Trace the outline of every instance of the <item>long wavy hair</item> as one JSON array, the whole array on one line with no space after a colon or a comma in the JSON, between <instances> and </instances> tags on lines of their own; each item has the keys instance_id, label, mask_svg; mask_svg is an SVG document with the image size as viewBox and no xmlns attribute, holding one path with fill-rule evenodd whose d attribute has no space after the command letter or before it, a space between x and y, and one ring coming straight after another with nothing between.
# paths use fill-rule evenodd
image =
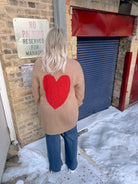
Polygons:
<instances>
[{"instance_id":1,"label":"long wavy hair","mask_svg":"<svg viewBox=\"0 0 138 184\"><path fill-rule=\"evenodd\" d=\"M53 74L61 70L64 74L65 67L67 60L67 45L65 37L62 29L55 27L48 32L46 39L44 53L42 59L42 67L43 71L45 68L47 72L51 74Z\"/></svg>"}]
</instances>

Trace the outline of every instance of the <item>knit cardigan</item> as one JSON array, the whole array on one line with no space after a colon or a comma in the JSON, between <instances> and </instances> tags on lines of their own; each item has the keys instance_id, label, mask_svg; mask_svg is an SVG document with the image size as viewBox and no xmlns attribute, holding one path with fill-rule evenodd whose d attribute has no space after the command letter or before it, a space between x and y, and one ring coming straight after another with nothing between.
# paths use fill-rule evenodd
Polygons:
<instances>
[{"instance_id":1,"label":"knit cardigan","mask_svg":"<svg viewBox=\"0 0 138 184\"><path fill-rule=\"evenodd\" d=\"M42 70L42 61L43 60L39 59L35 62L32 73L32 90L35 101L37 103L38 107L38 112L40 120L40 122L46 134L52 135L59 134L63 133L71 129L76 126L78 119L78 110L80 105L82 105L84 96L84 77L82 69L78 61L72 60L68 60L66 65L65 68L65 72L63 73L60 71L52 75Z\"/></svg>"}]
</instances>

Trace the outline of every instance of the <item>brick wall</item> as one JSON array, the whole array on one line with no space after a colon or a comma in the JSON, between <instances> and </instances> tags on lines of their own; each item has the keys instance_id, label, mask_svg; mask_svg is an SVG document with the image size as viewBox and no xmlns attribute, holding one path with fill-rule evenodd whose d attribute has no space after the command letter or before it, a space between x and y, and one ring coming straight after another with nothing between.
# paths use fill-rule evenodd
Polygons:
<instances>
[{"instance_id":1,"label":"brick wall","mask_svg":"<svg viewBox=\"0 0 138 184\"><path fill-rule=\"evenodd\" d=\"M34 99L32 95L32 91L31 86L25 87L24 88L22 76L19 66L24 65L22 64L34 62L37 58L27 59L19 59L17 53L17 47L15 39L14 31L13 26L13 18L21 17L23 18L46 19L50 22L50 27L53 27L54 23L53 6L52 0L0 0L0 56L0 60L1 60L6 84L7 88L8 96L10 103L14 125L19 143L22 146L33 141L38 139L44 136L44 133L40 127L38 115L37 111L37 107L34 102Z\"/></svg>"},{"instance_id":2,"label":"brick wall","mask_svg":"<svg viewBox=\"0 0 138 184\"><path fill-rule=\"evenodd\" d=\"M103 0L105 1L97 0L70 0L69 3L71 6L75 6L85 8L98 10L110 12L116 12L114 13L118 12L119 2L121 1L117 0Z\"/></svg>"},{"instance_id":3,"label":"brick wall","mask_svg":"<svg viewBox=\"0 0 138 184\"><path fill-rule=\"evenodd\" d=\"M66 15L67 31L67 37L68 53L68 57L71 58L76 59L77 57L77 37L73 36L72 35L72 21L71 23L72 15L72 9L67 1L66 2Z\"/></svg>"},{"instance_id":4,"label":"brick wall","mask_svg":"<svg viewBox=\"0 0 138 184\"><path fill-rule=\"evenodd\" d=\"M133 2L131 10L131 15L138 16L138 2L136 3L137 2Z\"/></svg>"}]
</instances>

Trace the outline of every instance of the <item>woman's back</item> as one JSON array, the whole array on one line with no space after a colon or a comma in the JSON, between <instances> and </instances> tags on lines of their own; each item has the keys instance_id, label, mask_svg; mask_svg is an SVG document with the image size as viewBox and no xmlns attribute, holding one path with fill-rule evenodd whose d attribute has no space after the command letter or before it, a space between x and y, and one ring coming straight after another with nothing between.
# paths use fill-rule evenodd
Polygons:
<instances>
[{"instance_id":1,"label":"woman's back","mask_svg":"<svg viewBox=\"0 0 138 184\"><path fill-rule=\"evenodd\" d=\"M52 75L45 70L42 70L42 61L43 60L39 59L35 62L34 68L32 74L32 84L33 92L35 99L35 100L38 105L38 110L41 124L47 134L59 134L71 129L72 128L77 124L78 116L78 108L82 103L84 96L84 78L82 70L80 65L77 61L73 60L67 60L67 62L65 67L64 74L61 70L53 74Z\"/></svg>"}]
</instances>

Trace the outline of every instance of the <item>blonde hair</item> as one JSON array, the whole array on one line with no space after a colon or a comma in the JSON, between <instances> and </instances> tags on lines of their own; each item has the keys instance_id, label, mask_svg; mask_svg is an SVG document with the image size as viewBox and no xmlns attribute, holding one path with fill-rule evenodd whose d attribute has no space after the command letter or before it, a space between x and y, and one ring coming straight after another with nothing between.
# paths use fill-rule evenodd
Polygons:
<instances>
[{"instance_id":1,"label":"blonde hair","mask_svg":"<svg viewBox=\"0 0 138 184\"><path fill-rule=\"evenodd\" d=\"M48 33L46 39L44 52L42 60L42 67L43 71L45 68L47 72L53 74L56 72L60 71L61 70L64 74L65 67L67 60L67 46L65 37L63 33L63 30L59 28L52 28Z\"/></svg>"}]
</instances>

